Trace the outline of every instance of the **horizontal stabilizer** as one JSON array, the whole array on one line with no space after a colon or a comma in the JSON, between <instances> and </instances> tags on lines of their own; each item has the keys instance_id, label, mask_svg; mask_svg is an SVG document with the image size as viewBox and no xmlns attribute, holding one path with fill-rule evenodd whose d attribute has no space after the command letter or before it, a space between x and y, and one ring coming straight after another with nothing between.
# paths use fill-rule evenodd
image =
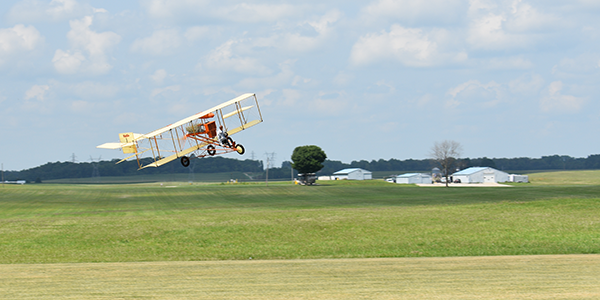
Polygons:
<instances>
[{"instance_id":1,"label":"horizontal stabilizer","mask_svg":"<svg viewBox=\"0 0 600 300\"><path fill-rule=\"evenodd\" d=\"M120 133L119 136L120 142L105 143L101 145L97 146L97 148L108 149L122 149L124 153L137 153L136 140L144 136L142 134L134 133Z\"/></svg>"},{"instance_id":2,"label":"horizontal stabilizer","mask_svg":"<svg viewBox=\"0 0 600 300\"><path fill-rule=\"evenodd\" d=\"M122 143L116 143L112 142L114 143L107 143L97 146L97 148L108 149L118 149L122 148L124 144Z\"/></svg>"}]
</instances>

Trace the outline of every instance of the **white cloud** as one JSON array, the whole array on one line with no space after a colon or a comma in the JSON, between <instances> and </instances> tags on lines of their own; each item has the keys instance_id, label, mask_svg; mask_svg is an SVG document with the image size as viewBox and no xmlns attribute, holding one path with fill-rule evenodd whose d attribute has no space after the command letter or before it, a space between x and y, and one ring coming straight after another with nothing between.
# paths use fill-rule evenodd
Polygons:
<instances>
[{"instance_id":1,"label":"white cloud","mask_svg":"<svg viewBox=\"0 0 600 300\"><path fill-rule=\"evenodd\" d=\"M107 12L103 9L96 9L87 4L81 4L74 0L54 0L50 1L30 0L17 2L10 10L7 15L7 19L13 22L27 22L27 23L43 21L51 21L56 22L75 18L79 18L87 14L98 12Z\"/></svg>"},{"instance_id":2,"label":"white cloud","mask_svg":"<svg viewBox=\"0 0 600 300\"><path fill-rule=\"evenodd\" d=\"M468 6L468 0L434 0L424 1L402 0L379 0L368 5L362 11L366 19L373 21L377 21L383 18L389 18L404 24L410 24L421 23L428 24L451 23L459 22L463 18Z\"/></svg>"},{"instance_id":3,"label":"white cloud","mask_svg":"<svg viewBox=\"0 0 600 300\"><path fill-rule=\"evenodd\" d=\"M508 85L510 91L515 94L521 94L525 95L536 94L541 90L544 84L544 79L538 74L524 74L518 78L510 81Z\"/></svg>"},{"instance_id":4,"label":"white cloud","mask_svg":"<svg viewBox=\"0 0 600 300\"><path fill-rule=\"evenodd\" d=\"M600 54L596 53L584 53L575 57L566 57L560 60L560 62L552 68L552 73L559 76L568 76L570 77L579 75L583 76L587 76L599 73L600 62L599 61Z\"/></svg>"},{"instance_id":5,"label":"white cloud","mask_svg":"<svg viewBox=\"0 0 600 300\"><path fill-rule=\"evenodd\" d=\"M59 18L64 15L68 15L73 13L78 5L77 1L73 0L52 0L49 5L49 6L46 11L47 13L55 18Z\"/></svg>"},{"instance_id":6,"label":"white cloud","mask_svg":"<svg viewBox=\"0 0 600 300\"><path fill-rule=\"evenodd\" d=\"M167 29L165 30L157 30L149 37L144 38L136 39L131 46L131 51L134 52L152 55L161 55L172 54L176 49L180 47L182 43L182 39L178 31L174 29Z\"/></svg>"},{"instance_id":7,"label":"white cloud","mask_svg":"<svg viewBox=\"0 0 600 300\"><path fill-rule=\"evenodd\" d=\"M205 59L205 65L208 69L223 71L234 71L238 73L253 74L265 75L271 72L268 68L262 65L257 59L250 57L243 57L235 53L234 46L238 45L241 41L230 40L210 52Z\"/></svg>"},{"instance_id":8,"label":"white cloud","mask_svg":"<svg viewBox=\"0 0 600 300\"><path fill-rule=\"evenodd\" d=\"M508 57L495 57L489 60L485 67L490 69L501 70L530 69L534 67L533 63L529 60L521 56L510 56Z\"/></svg>"},{"instance_id":9,"label":"white cloud","mask_svg":"<svg viewBox=\"0 0 600 300\"><path fill-rule=\"evenodd\" d=\"M346 71L341 71L336 74L336 75L332 80L334 84L342 86L349 84L349 83L356 78L355 74L349 73Z\"/></svg>"},{"instance_id":10,"label":"white cloud","mask_svg":"<svg viewBox=\"0 0 600 300\"><path fill-rule=\"evenodd\" d=\"M0 29L0 65L11 56L16 55L23 51L31 51L33 50L43 43L43 38L34 26L27 26L19 24L11 28L6 28Z\"/></svg>"},{"instance_id":11,"label":"white cloud","mask_svg":"<svg viewBox=\"0 0 600 300\"><path fill-rule=\"evenodd\" d=\"M469 12L470 25L469 23L467 42L475 49L490 50L496 50L519 49L530 47L543 39L541 32L553 31L564 26L562 19L554 15L541 12L531 5L520 0L514 0L511 2L491 2L480 0L471 0Z\"/></svg>"},{"instance_id":12,"label":"white cloud","mask_svg":"<svg viewBox=\"0 0 600 300\"><path fill-rule=\"evenodd\" d=\"M302 99L302 95L301 91L293 89L283 89L282 92L283 96L282 100L277 103L279 103L286 106L293 106L297 103Z\"/></svg>"},{"instance_id":13,"label":"white cloud","mask_svg":"<svg viewBox=\"0 0 600 300\"><path fill-rule=\"evenodd\" d=\"M320 91L314 100L311 100L309 105L304 108L309 108L313 112L331 117L345 114L354 105L348 100L347 94L343 91Z\"/></svg>"},{"instance_id":14,"label":"white cloud","mask_svg":"<svg viewBox=\"0 0 600 300\"><path fill-rule=\"evenodd\" d=\"M33 85L25 94L25 100L28 100L34 98L41 101L45 100L46 96L46 92L51 88L47 85Z\"/></svg>"},{"instance_id":15,"label":"white cloud","mask_svg":"<svg viewBox=\"0 0 600 300\"><path fill-rule=\"evenodd\" d=\"M298 81L302 82L304 79L297 76L296 77L291 67L295 64L295 60L289 60L279 64L281 71L277 74L270 76L259 78L253 77L244 79L240 81L239 86L250 89L254 89L258 87L273 87L286 86L291 84L293 86L297 86Z\"/></svg>"},{"instance_id":16,"label":"white cloud","mask_svg":"<svg viewBox=\"0 0 600 300\"><path fill-rule=\"evenodd\" d=\"M596 0L578 0L577 2L581 3L584 7L591 8L600 8L600 2L599 2Z\"/></svg>"},{"instance_id":17,"label":"white cloud","mask_svg":"<svg viewBox=\"0 0 600 300\"><path fill-rule=\"evenodd\" d=\"M298 13L298 8L295 6L287 4L257 4L241 3L229 6L223 6L214 10L213 13L222 18L238 22L271 22L294 16Z\"/></svg>"},{"instance_id":18,"label":"white cloud","mask_svg":"<svg viewBox=\"0 0 600 300\"><path fill-rule=\"evenodd\" d=\"M435 99L434 95L428 93L420 97L415 101L417 106L420 107L425 107L427 106L435 100Z\"/></svg>"},{"instance_id":19,"label":"white cloud","mask_svg":"<svg viewBox=\"0 0 600 300\"><path fill-rule=\"evenodd\" d=\"M484 49L489 50L502 49L527 46L529 42L526 36L515 35L511 35L506 32L503 27L503 24L506 20L506 16L489 14L473 21L470 26L467 41L470 45L477 49Z\"/></svg>"},{"instance_id":20,"label":"white cloud","mask_svg":"<svg viewBox=\"0 0 600 300\"><path fill-rule=\"evenodd\" d=\"M57 72L61 74L75 74L80 68L82 62L86 60L85 56L78 51L65 51L58 49L56 51L52 61Z\"/></svg>"},{"instance_id":21,"label":"white cloud","mask_svg":"<svg viewBox=\"0 0 600 300\"><path fill-rule=\"evenodd\" d=\"M71 29L66 35L71 45L71 50L64 51L60 49L56 50L55 55L52 61L57 71L62 74L73 74L81 71L92 74L104 74L111 70L112 66L108 62L108 52L120 42L121 38L118 34L109 31L98 33L89 29L93 21L93 16L87 16L80 20L73 20L69 22ZM89 60L84 56L84 52L89 55Z\"/></svg>"},{"instance_id":22,"label":"white cloud","mask_svg":"<svg viewBox=\"0 0 600 300\"><path fill-rule=\"evenodd\" d=\"M529 4L525 3L521 0L513 0L513 1L506 26L507 30L514 32L536 32L559 28L564 25L561 18L552 14L543 13Z\"/></svg>"},{"instance_id":23,"label":"white cloud","mask_svg":"<svg viewBox=\"0 0 600 300\"><path fill-rule=\"evenodd\" d=\"M157 84L162 84L167 75L167 74L166 70L162 69L158 69L160 70L156 70L154 74L149 77Z\"/></svg>"},{"instance_id":24,"label":"white cloud","mask_svg":"<svg viewBox=\"0 0 600 300\"><path fill-rule=\"evenodd\" d=\"M164 88L161 88L153 89L151 93L151 97L154 97L160 94L162 94L169 91L174 92L178 92L181 88L181 86L179 85L175 85L171 86L168 86Z\"/></svg>"},{"instance_id":25,"label":"white cloud","mask_svg":"<svg viewBox=\"0 0 600 300\"><path fill-rule=\"evenodd\" d=\"M91 113L94 107L93 103L88 102L88 101L81 100L77 100L72 102L71 103L70 108L72 112L79 113Z\"/></svg>"},{"instance_id":26,"label":"white cloud","mask_svg":"<svg viewBox=\"0 0 600 300\"><path fill-rule=\"evenodd\" d=\"M368 34L359 38L352 48L350 60L354 65L365 65L382 61L395 60L407 66L416 67L426 67L451 62L457 62L466 60L467 54L463 52L445 53L438 42L447 40L449 34L446 30L440 29L436 29L426 32L422 29L416 28L406 28L395 23L391 28L389 32L374 33Z\"/></svg>"},{"instance_id":27,"label":"white cloud","mask_svg":"<svg viewBox=\"0 0 600 300\"><path fill-rule=\"evenodd\" d=\"M188 28L185 33L184 36L189 42L193 42L194 41L199 40L205 37L209 34L211 30L206 26L195 26Z\"/></svg>"},{"instance_id":28,"label":"white cloud","mask_svg":"<svg viewBox=\"0 0 600 300\"><path fill-rule=\"evenodd\" d=\"M93 16L87 16L82 19L70 21L71 30L68 32L67 36L70 42L75 48L79 48L87 50L91 57L104 56L106 52L120 42L121 38L118 34L109 31L100 33L95 32L89 29L93 21Z\"/></svg>"},{"instance_id":29,"label":"white cloud","mask_svg":"<svg viewBox=\"0 0 600 300\"><path fill-rule=\"evenodd\" d=\"M542 111L547 112L570 113L575 113L581 110L586 101L585 98L577 97L570 95L562 95L563 83L560 81L554 81L549 85L547 90L545 91L545 95L541 98L540 103L540 107Z\"/></svg>"},{"instance_id":30,"label":"white cloud","mask_svg":"<svg viewBox=\"0 0 600 300\"><path fill-rule=\"evenodd\" d=\"M504 88L499 84L493 81L483 85L479 80L470 80L453 88L449 89L447 93L450 97L446 102L446 107L451 108L456 108L460 107L473 109L480 108L488 108L497 106L504 98Z\"/></svg>"},{"instance_id":31,"label":"white cloud","mask_svg":"<svg viewBox=\"0 0 600 300\"><path fill-rule=\"evenodd\" d=\"M244 3L238 3L230 5L214 5L208 0L200 0L196 1L184 0L147 0L141 2L151 17L176 20L185 17L191 18L198 17L205 17L222 19L235 22L271 22L280 20L287 17L292 17L298 14L299 7L288 4L266 4Z\"/></svg>"},{"instance_id":32,"label":"white cloud","mask_svg":"<svg viewBox=\"0 0 600 300\"><path fill-rule=\"evenodd\" d=\"M291 26L283 26L278 30L284 33L278 33L268 37L262 38L260 37L253 40L254 47L270 47L280 49L288 52L298 53L312 51L318 49L326 43L331 41L335 33L333 25L341 19L343 14L337 10L331 10L321 16L306 20L296 23Z\"/></svg>"},{"instance_id":33,"label":"white cloud","mask_svg":"<svg viewBox=\"0 0 600 300\"><path fill-rule=\"evenodd\" d=\"M79 98L84 99L113 98L117 94L120 89L118 85L108 83L89 81L84 81L76 84L64 85L56 83L55 84L57 87L62 89L64 93L73 95Z\"/></svg>"}]
</instances>

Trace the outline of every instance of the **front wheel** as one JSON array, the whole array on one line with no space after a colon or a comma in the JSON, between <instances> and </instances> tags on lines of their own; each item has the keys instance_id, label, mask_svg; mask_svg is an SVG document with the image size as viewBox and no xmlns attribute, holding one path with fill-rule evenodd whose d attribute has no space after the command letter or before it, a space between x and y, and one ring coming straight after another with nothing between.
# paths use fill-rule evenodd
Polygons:
<instances>
[{"instance_id":1,"label":"front wheel","mask_svg":"<svg viewBox=\"0 0 600 300\"><path fill-rule=\"evenodd\" d=\"M208 145L207 148L207 153L212 156L216 154L216 151L214 146L212 145Z\"/></svg>"},{"instance_id":2,"label":"front wheel","mask_svg":"<svg viewBox=\"0 0 600 300\"><path fill-rule=\"evenodd\" d=\"M188 157L184 156L182 157L181 158L181 163L184 167L188 167L190 164L190 159Z\"/></svg>"},{"instance_id":3,"label":"front wheel","mask_svg":"<svg viewBox=\"0 0 600 300\"><path fill-rule=\"evenodd\" d=\"M235 146L237 152L241 155L245 153L245 149L244 148L241 144L237 144L236 147Z\"/></svg>"}]
</instances>

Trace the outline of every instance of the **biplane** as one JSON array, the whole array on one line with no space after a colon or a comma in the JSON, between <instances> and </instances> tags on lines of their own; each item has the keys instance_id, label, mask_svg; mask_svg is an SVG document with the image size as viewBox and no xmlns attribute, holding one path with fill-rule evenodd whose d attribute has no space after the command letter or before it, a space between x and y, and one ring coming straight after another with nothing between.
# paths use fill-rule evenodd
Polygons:
<instances>
[{"instance_id":1,"label":"biplane","mask_svg":"<svg viewBox=\"0 0 600 300\"><path fill-rule=\"evenodd\" d=\"M114 143L107 143L97 146L97 148L108 149L121 149L124 154L132 154L116 163L120 163L134 157L137 159L139 169L151 167L158 167L177 159L186 167L190 165L190 158L192 154L199 158L234 152L244 154L245 150L243 146L232 139L232 135L263 122L256 94L245 94L167 126L146 134L140 134L131 132L118 134L120 142ZM150 157L150 163L142 158Z\"/></svg>"}]
</instances>

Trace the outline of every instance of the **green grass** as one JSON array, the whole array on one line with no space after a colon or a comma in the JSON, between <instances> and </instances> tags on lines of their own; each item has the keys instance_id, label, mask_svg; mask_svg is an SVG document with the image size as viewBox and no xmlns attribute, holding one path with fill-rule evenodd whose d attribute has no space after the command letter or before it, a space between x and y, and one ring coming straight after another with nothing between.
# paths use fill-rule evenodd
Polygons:
<instances>
[{"instance_id":1,"label":"green grass","mask_svg":"<svg viewBox=\"0 0 600 300\"><path fill-rule=\"evenodd\" d=\"M565 171L543 172L530 173L529 175L530 183L538 185L596 185L600 184L600 171L596 170L586 170L584 171Z\"/></svg>"},{"instance_id":2,"label":"green grass","mask_svg":"<svg viewBox=\"0 0 600 300\"><path fill-rule=\"evenodd\" d=\"M49 184L0 187L0 263L119 262L217 260L274 259L405 257L422 256L465 256L600 253L600 185L536 185L517 185L512 188L425 188L391 184L380 181L331 181L318 186L306 187L287 183L259 184L191 184L185 183L99 185L55 185Z\"/></svg>"}]
</instances>

